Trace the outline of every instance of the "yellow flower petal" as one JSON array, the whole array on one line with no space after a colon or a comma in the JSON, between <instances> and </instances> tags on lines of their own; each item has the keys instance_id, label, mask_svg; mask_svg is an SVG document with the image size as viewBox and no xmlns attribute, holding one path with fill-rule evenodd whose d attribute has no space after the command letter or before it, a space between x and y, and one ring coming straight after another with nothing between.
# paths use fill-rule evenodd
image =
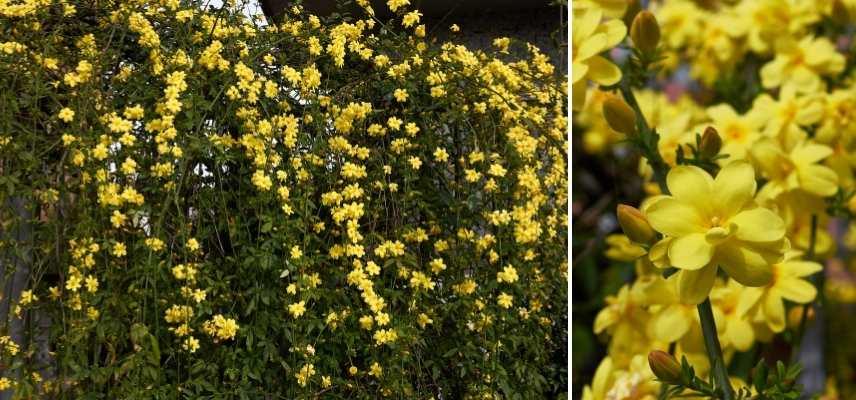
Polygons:
<instances>
[{"instance_id":1,"label":"yellow flower petal","mask_svg":"<svg viewBox=\"0 0 856 400\"><path fill-rule=\"evenodd\" d=\"M606 49L608 38L605 33L597 33L588 38L576 49L576 53L574 55L574 62L585 62Z\"/></svg>"},{"instance_id":2,"label":"yellow flower petal","mask_svg":"<svg viewBox=\"0 0 856 400\"><path fill-rule=\"evenodd\" d=\"M824 166L816 165L801 166L798 171L799 183L800 187L806 191L817 195L825 197L833 195L838 191L838 177L834 170Z\"/></svg>"},{"instance_id":3,"label":"yellow flower petal","mask_svg":"<svg viewBox=\"0 0 856 400\"><path fill-rule=\"evenodd\" d=\"M595 334L599 334L619 320L619 315L610 308L605 308L598 313L595 319L593 329Z\"/></svg>"},{"instance_id":4,"label":"yellow flower petal","mask_svg":"<svg viewBox=\"0 0 856 400\"><path fill-rule=\"evenodd\" d=\"M607 37L606 47L610 48L614 47L622 41L626 36L627 32L627 28L624 23L621 19L612 19L605 22L601 25L601 29L605 30Z\"/></svg>"},{"instance_id":5,"label":"yellow flower petal","mask_svg":"<svg viewBox=\"0 0 856 400\"><path fill-rule=\"evenodd\" d=\"M585 63L579 62L574 61L572 67L572 83L575 84L584 78L589 68Z\"/></svg>"},{"instance_id":6,"label":"yellow flower petal","mask_svg":"<svg viewBox=\"0 0 856 400\"><path fill-rule=\"evenodd\" d=\"M670 237L666 237L653 245L649 251L649 259L656 267L660 268L664 268L668 267L668 249L672 239L674 239Z\"/></svg>"},{"instance_id":7,"label":"yellow flower petal","mask_svg":"<svg viewBox=\"0 0 856 400\"><path fill-rule=\"evenodd\" d=\"M702 218L697 209L688 204L673 198L664 198L649 206L646 211L646 216L654 229L668 236L679 237L694 233L701 233L706 230L702 227Z\"/></svg>"},{"instance_id":8,"label":"yellow flower petal","mask_svg":"<svg viewBox=\"0 0 856 400\"><path fill-rule=\"evenodd\" d=\"M668 253L670 262L677 268L688 270L697 270L702 268L709 264L714 253L714 247L706 241L705 234L699 233L693 233L693 234L682 236L674 239L670 245Z\"/></svg>"},{"instance_id":9,"label":"yellow flower petal","mask_svg":"<svg viewBox=\"0 0 856 400\"><path fill-rule=\"evenodd\" d=\"M742 290L740 297L738 301L737 314L742 317L746 316L753 307L758 304L758 302L761 298L764 293L764 289L755 287L747 287Z\"/></svg>"},{"instance_id":10,"label":"yellow flower petal","mask_svg":"<svg viewBox=\"0 0 856 400\"><path fill-rule=\"evenodd\" d=\"M783 220L771 210L761 207L758 207L742 211L730 219L729 223L736 224L738 228L735 235L738 239L753 242L770 242L779 240L783 238L785 234L785 225Z\"/></svg>"},{"instance_id":11,"label":"yellow flower petal","mask_svg":"<svg viewBox=\"0 0 856 400\"><path fill-rule=\"evenodd\" d=\"M700 210L704 214L710 201L713 184L713 178L705 171L700 168L693 166L679 166L670 170L667 176L667 185L673 197L681 201L692 205Z\"/></svg>"},{"instance_id":12,"label":"yellow flower petal","mask_svg":"<svg viewBox=\"0 0 856 400\"><path fill-rule=\"evenodd\" d=\"M729 276L745 286L761 286L766 285L772 280L772 269L771 265L777 261L770 256L767 251L752 251L760 249L750 249L747 244L732 240L717 246L716 251L715 262L726 271Z\"/></svg>"},{"instance_id":13,"label":"yellow flower petal","mask_svg":"<svg viewBox=\"0 0 856 400\"><path fill-rule=\"evenodd\" d=\"M799 278L806 277L822 270L823 268L820 263L808 261L789 261L781 263L788 276Z\"/></svg>"},{"instance_id":14,"label":"yellow flower petal","mask_svg":"<svg viewBox=\"0 0 856 400\"><path fill-rule=\"evenodd\" d=\"M813 164L819 162L833 153L833 149L828 146L812 143L806 143L796 147L791 152L791 159L798 164Z\"/></svg>"},{"instance_id":15,"label":"yellow flower petal","mask_svg":"<svg viewBox=\"0 0 856 400\"><path fill-rule=\"evenodd\" d=\"M613 367L612 359L607 356L601 362L601 363L596 370L592 384L592 388L596 399L602 399L605 394L611 387L614 380Z\"/></svg>"},{"instance_id":16,"label":"yellow flower petal","mask_svg":"<svg viewBox=\"0 0 856 400\"><path fill-rule=\"evenodd\" d=\"M725 214L720 216L726 218L737 214L744 206L748 202L752 200L756 189L756 184L754 170L748 162L742 161L735 161L727 165L721 169L714 180L713 189L715 206L719 212Z\"/></svg>"},{"instance_id":17,"label":"yellow flower petal","mask_svg":"<svg viewBox=\"0 0 856 400\"><path fill-rule=\"evenodd\" d=\"M781 297L773 292L769 292L765 297L764 302L764 316L767 324L773 332L781 332L784 330L786 321L785 308Z\"/></svg>"},{"instance_id":18,"label":"yellow flower petal","mask_svg":"<svg viewBox=\"0 0 856 400\"><path fill-rule=\"evenodd\" d=\"M586 61L590 68L587 75L589 79L601 85L606 86L612 85L618 82L621 78L621 70L610 61L600 56L594 56Z\"/></svg>"},{"instance_id":19,"label":"yellow flower petal","mask_svg":"<svg viewBox=\"0 0 856 400\"><path fill-rule=\"evenodd\" d=\"M575 12L574 18L573 41L575 43L579 43L593 34L597 28L602 18L602 12L596 8L590 8L580 15Z\"/></svg>"},{"instance_id":20,"label":"yellow flower petal","mask_svg":"<svg viewBox=\"0 0 856 400\"><path fill-rule=\"evenodd\" d=\"M717 268L714 264L699 270L682 270L678 272L678 295L682 303L689 304L698 304L704 301L708 295L715 282Z\"/></svg>"},{"instance_id":21,"label":"yellow flower petal","mask_svg":"<svg viewBox=\"0 0 856 400\"><path fill-rule=\"evenodd\" d=\"M750 323L744 318L737 316L727 319L726 336L731 344L739 351L748 351L752 346L754 342L754 331Z\"/></svg>"},{"instance_id":22,"label":"yellow flower petal","mask_svg":"<svg viewBox=\"0 0 856 400\"><path fill-rule=\"evenodd\" d=\"M655 322L654 329L655 337L659 340L667 343L671 343L676 341L685 335L690 328L692 321L686 313L686 307L680 304L673 304L660 312Z\"/></svg>"},{"instance_id":23,"label":"yellow flower petal","mask_svg":"<svg viewBox=\"0 0 856 400\"><path fill-rule=\"evenodd\" d=\"M779 279L776 283L776 288L783 298L797 303L804 304L811 302L815 299L817 292L816 288L810 283L805 280L785 277Z\"/></svg>"},{"instance_id":24,"label":"yellow flower petal","mask_svg":"<svg viewBox=\"0 0 856 400\"><path fill-rule=\"evenodd\" d=\"M713 106L706 109L706 112L711 119L717 124L721 124L732 121L738 118L737 114L731 106L726 104L721 104Z\"/></svg>"}]
</instances>

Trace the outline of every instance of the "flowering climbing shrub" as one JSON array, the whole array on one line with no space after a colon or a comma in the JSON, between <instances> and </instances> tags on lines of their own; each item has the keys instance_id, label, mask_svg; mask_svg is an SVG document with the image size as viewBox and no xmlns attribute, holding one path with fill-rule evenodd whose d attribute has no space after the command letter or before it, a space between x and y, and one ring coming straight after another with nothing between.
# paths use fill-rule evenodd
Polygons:
<instances>
[{"instance_id":1,"label":"flowering climbing shrub","mask_svg":"<svg viewBox=\"0 0 856 400\"><path fill-rule=\"evenodd\" d=\"M0 327L0 388L22 398L407 398L537 398L567 393L565 349L567 330L567 86L544 53L531 45L501 38L487 52L432 41L420 12L404 0L389 0L392 18L378 19L366 0L357 15L314 16L295 5L274 25L246 17L234 1L217 8L195 0L0 0L0 223L4 305L9 305Z\"/></svg>"},{"instance_id":2,"label":"flowering climbing shrub","mask_svg":"<svg viewBox=\"0 0 856 400\"><path fill-rule=\"evenodd\" d=\"M572 6L572 105L575 146L575 276L583 295L574 299L583 311L574 315L574 341L590 349L602 342L603 352L591 351L574 363L580 380L589 384L577 393L584 399L660 399L673 397L787 399L816 394L830 399L853 398L853 352L839 345L848 339L817 335L809 348L805 332L814 324L842 332L847 313L841 305L855 301L852 259L855 205L853 142L856 133L852 20L856 10L853 1L625 1L577 0ZM826 377L805 381L800 378L800 350L825 355L825 363L802 365ZM815 321L816 309L824 316Z\"/></svg>"}]
</instances>

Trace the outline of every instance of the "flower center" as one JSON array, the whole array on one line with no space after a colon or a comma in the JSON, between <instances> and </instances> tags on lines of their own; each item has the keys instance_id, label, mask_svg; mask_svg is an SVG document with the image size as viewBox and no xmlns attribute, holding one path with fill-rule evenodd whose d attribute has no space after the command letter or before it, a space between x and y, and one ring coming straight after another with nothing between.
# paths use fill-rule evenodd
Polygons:
<instances>
[{"instance_id":1,"label":"flower center","mask_svg":"<svg viewBox=\"0 0 856 400\"><path fill-rule=\"evenodd\" d=\"M711 227L719 227L721 222L720 217L716 216L715 216L710 219L711 224Z\"/></svg>"},{"instance_id":2,"label":"flower center","mask_svg":"<svg viewBox=\"0 0 856 400\"><path fill-rule=\"evenodd\" d=\"M719 225L723 222L717 217L711 218L711 228L706 232L705 237L708 243L715 245L719 244L725 241L737 231L737 225L732 223L725 227Z\"/></svg>"}]
</instances>

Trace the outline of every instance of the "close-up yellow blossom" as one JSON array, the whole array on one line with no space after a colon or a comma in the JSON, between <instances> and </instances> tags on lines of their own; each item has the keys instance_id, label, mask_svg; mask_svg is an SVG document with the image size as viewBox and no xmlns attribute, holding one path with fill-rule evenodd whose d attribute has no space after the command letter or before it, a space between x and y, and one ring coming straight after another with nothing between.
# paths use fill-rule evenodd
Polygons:
<instances>
[{"instance_id":1,"label":"close-up yellow blossom","mask_svg":"<svg viewBox=\"0 0 856 400\"><path fill-rule=\"evenodd\" d=\"M749 163L737 161L726 165L714 178L700 168L691 166L678 166L668 173L668 185L671 195L657 200L646 209L646 215L654 229L663 234L664 238L653 247L652 252L665 251L671 264L679 269L679 295L682 301L693 304L700 303L709 293L720 267L731 277L744 285L759 286L767 284L772 277L771 265L780 260L787 245L784 222L771 210L758 206L754 200L756 186L754 170Z\"/></svg>"}]
</instances>

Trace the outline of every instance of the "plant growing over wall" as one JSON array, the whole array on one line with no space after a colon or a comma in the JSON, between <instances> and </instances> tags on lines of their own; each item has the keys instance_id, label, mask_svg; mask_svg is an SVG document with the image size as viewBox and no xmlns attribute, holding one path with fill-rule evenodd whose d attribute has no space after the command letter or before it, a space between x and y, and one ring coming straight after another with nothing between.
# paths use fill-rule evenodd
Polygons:
<instances>
[{"instance_id":1,"label":"plant growing over wall","mask_svg":"<svg viewBox=\"0 0 856 400\"><path fill-rule=\"evenodd\" d=\"M501 39L491 52L473 51L451 43L431 43L420 13L405 0L389 0L395 18L378 20L364 0L362 15L318 18L295 6L278 25L263 25L246 17L232 1L217 9L197 0L0 0L0 211L4 317L0 325L0 389L17 397L96 398L534 398L567 393L565 360L567 285L567 86L537 47ZM507 60L508 45L528 52L527 58Z\"/></svg>"}]
</instances>

